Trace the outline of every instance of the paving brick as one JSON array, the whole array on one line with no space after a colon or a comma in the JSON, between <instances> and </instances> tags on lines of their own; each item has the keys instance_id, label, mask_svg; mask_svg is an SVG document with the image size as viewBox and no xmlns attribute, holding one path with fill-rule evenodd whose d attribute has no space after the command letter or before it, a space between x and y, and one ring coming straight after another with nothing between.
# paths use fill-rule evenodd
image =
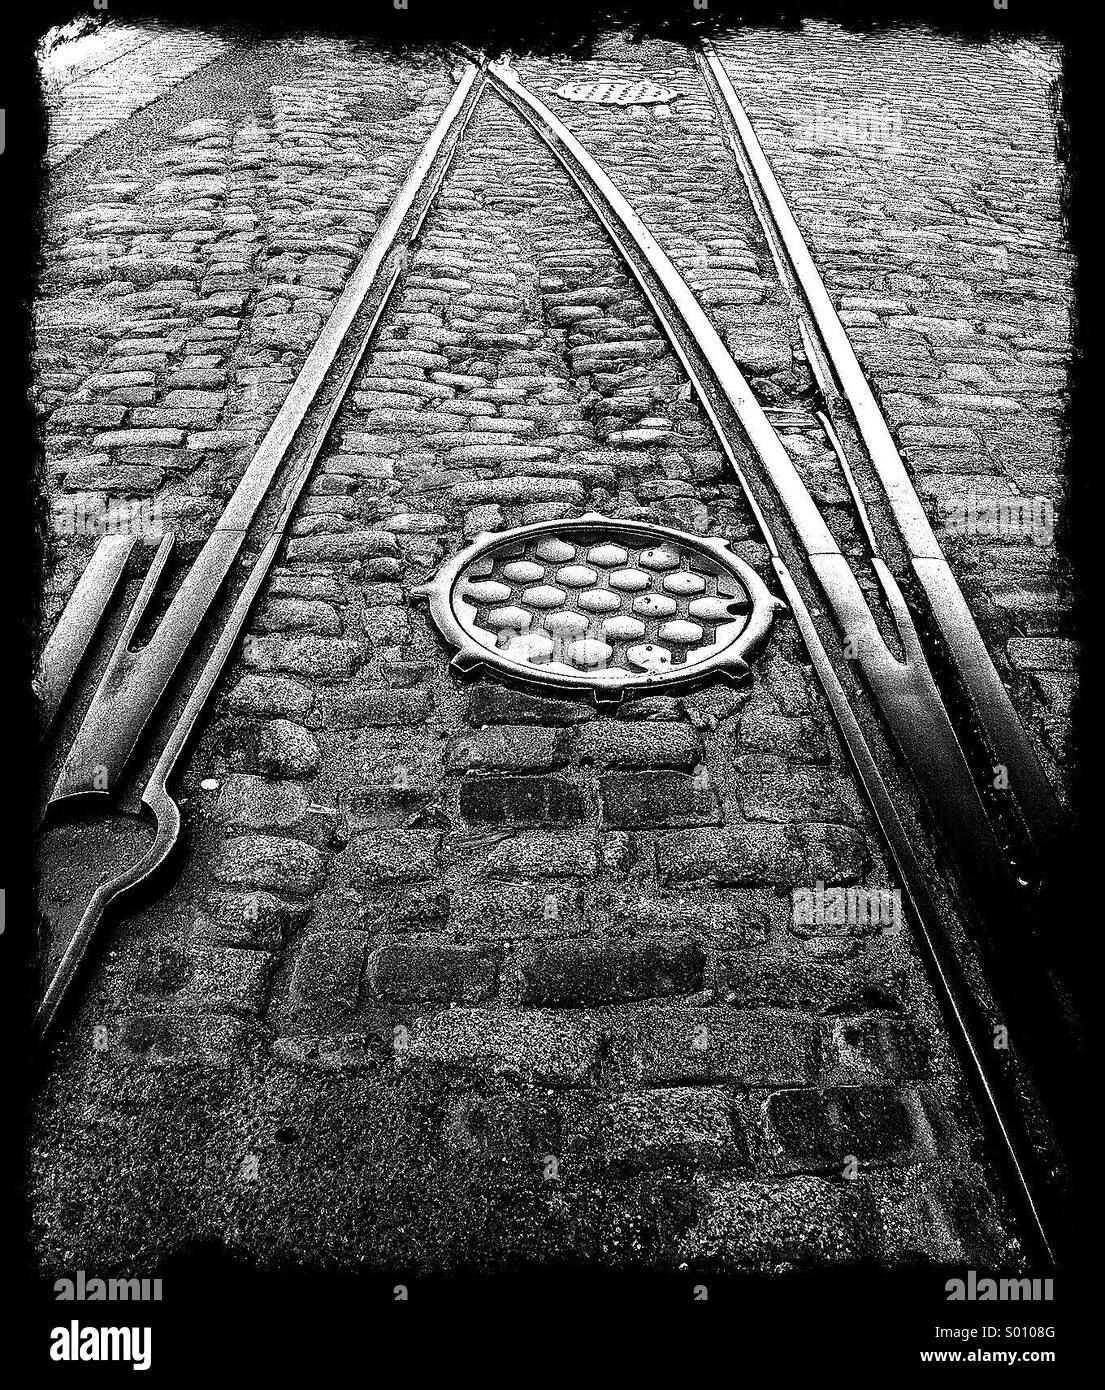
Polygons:
<instances>
[{"instance_id":1,"label":"paving brick","mask_svg":"<svg viewBox=\"0 0 1105 1390\"><path fill-rule=\"evenodd\" d=\"M796 761L823 763L829 761L832 749L829 737L822 723L808 715L790 716L774 712L760 704L750 704L742 714L739 727L739 744L742 749L773 754Z\"/></svg>"},{"instance_id":2,"label":"paving brick","mask_svg":"<svg viewBox=\"0 0 1105 1390\"><path fill-rule=\"evenodd\" d=\"M276 719L265 721L239 721L226 726L221 732L220 741L233 768L274 778L294 778L308 776L317 769L320 761L320 751L312 734L301 725L287 720Z\"/></svg>"},{"instance_id":3,"label":"paving brick","mask_svg":"<svg viewBox=\"0 0 1105 1390\"><path fill-rule=\"evenodd\" d=\"M430 690L424 688L404 689L383 688L346 690L341 688L326 692L323 697L326 726L337 729L404 727L414 727L425 723L429 715L432 703Z\"/></svg>"},{"instance_id":4,"label":"paving brick","mask_svg":"<svg viewBox=\"0 0 1105 1390\"><path fill-rule=\"evenodd\" d=\"M837 1064L843 1071L853 1074L849 1079L893 1080L899 1078L922 1078L931 1070L931 1049L927 1040L911 1020L876 1016L834 1019L829 1037L829 1046Z\"/></svg>"},{"instance_id":5,"label":"paving brick","mask_svg":"<svg viewBox=\"0 0 1105 1390\"><path fill-rule=\"evenodd\" d=\"M1078 664L1078 644L1069 639L1045 637L1018 637L1008 640L1007 649L1011 664L1018 670L1075 671Z\"/></svg>"},{"instance_id":6,"label":"paving brick","mask_svg":"<svg viewBox=\"0 0 1105 1390\"><path fill-rule=\"evenodd\" d=\"M728 1095L719 1088L658 1090L620 1098L606 1106L604 1124L606 1156L615 1170L628 1171L686 1164L701 1169L729 1167L743 1160L745 1151Z\"/></svg>"},{"instance_id":7,"label":"paving brick","mask_svg":"<svg viewBox=\"0 0 1105 1390\"><path fill-rule=\"evenodd\" d=\"M463 506L495 502L511 504L542 502L564 503L570 506L581 506L586 498L586 491L576 480L518 476L456 485L453 491L454 502ZM489 456L502 458L505 450L512 446L471 446L454 451L455 458L481 461L489 457L488 450L495 451ZM520 455L513 451L507 457L524 456L527 451L523 450Z\"/></svg>"},{"instance_id":8,"label":"paving brick","mask_svg":"<svg viewBox=\"0 0 1105 1390\"><path fill-rule=\"evenodd\" d=\"M382 999L397 1003L444 1003L471 1004L486 1001L498 991L498 951L485 946L460 945L439 941L387 941L374 949L369 959L368 978L372 988Z\"/></svg>"},{"instance_id":9,"label":"paving brick","mask_svg":"<svg viewBox=\"0 0 1105 1390\"><path fill-rule=\"evenodd\" d=\"M193 959L188 947L178 940L155 940L151 943L143 946L133 963L131 972L133 989L138 993L168 993L178 991L190 978L193 968Z\"/></svg>"},{"instance_id":10,"label":"paving brick","mask_svg":"<svg viewBox=\"0 0 1105 1390\"><path fill-rule=\"evenodd\" d=\"M799 884L856 882L867 869L869 857L866 841L852 828L830 824L782 825L759 823L698 832L676 831L658 841L658 859L661 876L665 881L700 881L736 885L774 884L783 887Z\"/></svg>"},{"instance_id":11,"label":"paving brick","mask_svg":"<svg viewBox=\"0 0 1105 1390\"><path fill-rule=\"evenodd\" d=\"M725 342L738 365L751 372L759 373L790 369L792 361L792 351L790 339L791 327L789 316L785 310L776 306L760 305L749 311L739 322L728 325L724 331Z\"/></svg>"},{"instance_id":12,"label":"paving brick","mask_svg":"<svg viewBox=\"0 0 1105 1390\"><path fill-rule=\"evenodd\" d=\"M699 763L702 753L701 742L694 730L685 725L664 722L648 723L630 723L613 720L595 720L580 730L577 739L577 752L582 761L615 768L663 768L692 769Z\"/></svg>"},{"instance_id":13,"label":"paving brick","mask_svg":"<svg viewBox=\"0 0 1105 1390\"><path fill-rule=\"evenodd\" d=\"M587 934L579 889L563 882L536 884L498 881L493 883L479 881L460 885L453 893L449 921L450 929L465 939L518 941L582 936Z\"/></svg>"},{"instance_id":14,"label":"paving brick","mask_svg":"<svg viewBox=\"0 0 1105 1390\"><path fill-rule=\"evenodd\" d=\"M340 857L341 861L352 870L355 880L369 887L375 884L413 883L437 877L438 871L438 854L441 842L441 832L426 830L383 830L357 834Z\"/></svg>"},{"instance_id":15,"label":"paving brick","mask_svg":"<svg viewBox=\"0 0 1105 1390\"><path fill-rule=\"evenodd\" d=\"M313 847L296 840L252 835L228 840L220 848L215 858L213 873L218 880L235 887L253 888L305 897L321 887L324 873L322 856Z\"/></svg>"},{"instance_id":16,"label":"paving brick","mask_svg":"<svg viewBox=\"0 0 1105 1390\"><path fill-rule=\"evenodd\" d=\"M750 958L743 954L723 954L716 960L713 985L726 1002L742 1008L775 1007L785 1009L801 1009L816 1013L849 1012L867 1008L894 1008L902 1006L905 986L899 971L881 960L869 962L864 959L825 962L801 957Z\"/></svg>"},{"instance_id":17,"label":"paving brick","mask_svg":"<svg viewBox=\"0 0 1105 1390\"><path fill-rule=\"evenodd\" d=\"M523 944L516 949L511 974L521 1002L528 1004L595 1004L690 993L700 988L706 955L693 939L674 937L621 941L570 940Z\"/></svg>"},{"instance_id":18,"label":"paving brick","mask_svg":"<svg viewBox=\"0 0 1105 1390\"><path fill-rule=\"evenodd\" d=\"M903 919L901 890L888 888L870 889L847 887L828 888L821 884L796 888L791 895L791 912L788 927L796 936L806 939L833 939L887 933L900 929Z\"/></svg>"},{"instance_id":19,"label":"paving brick","mask_svg":"<svg viewBox=\"0 0 1105 1390\"><path fill-rule=\"evenodd\" d=\"M914 1134L909 1112L895 1089L883 1086L831 1087L818 1090L786 1090L773 1093L765 1103L765 1115L770 1140L782 1166L795 1170L816 1171L842 1170L848 1155L862 1163L882 1161L905 1161L914 1147Z\"/></svg>"},{"instance_id":20,"label":"paving brick","mask_svg":"<svg viewBox=\"0 0 1105 1390\"><path fill-rule=\"evenodd\" d=\"M619 710L619 722L679 722L682 717L682 702L674 696L638 696L625 700Z\"/></svg>"},{"instance_id":21,"label":"paving brick","mask_svg":"<svg viewBox=\"0 0 1105 1390\"><path fill-rule=\"evenodd\" d=\"M394 536L385 531L362 531L336 535L319 535L293 539L288 542L287 557L289 562L322 562L358 560L399 556L398 546Z\"/></svg>"},{"instance_id":22,"label":"paving brick","mask_svg":"<svg viewBox=\"0 0 1105 1390\"><path fill-rule=\"evenodd\" d=\"M468 721L474 725L501 724L572 724L592 719L593 711L589 705L581 700L557 699L520 692L497 684L481 682L475 685L470 693L468 703Z\"/></svg>"},{"instance_id":23,"label":"paving brick","mask_svg":"<svg viewBox=\"0 0 1105 1390\"><path fill-rule=\"evenodd\" d=\"M382 933L417 933L438 932L446 926L452 893L438 880L407 882L372 882L365 878L356 894L360 899L359 926Z\"/></svg>"},{"instance_id":24,"label":"paving brick","mask_svg":"<svg viewBox=\"0 0 1105 1390\"><path fill-rule=\"evenodd\" d=\"M1079 681L1076 675L1062 673L1042 672L1034 672L1032 678L1033 686L1039 691L1047 708L1056 711L1064 716L1069 716L1079 693Z\"/></svg>"},{"instance_id":25,"label":"paving brick","mask_svg":"<svg viewBox=\"0 0 1105 1390\"><path fill-rule=\"evenodd\" d=\"M287 781L275 782L251 775L239 774L228 777L221 785L214 815L225 823L256 830L291 829L307 815L308 797L299 784Z\"/></svg>"},{"instance_id":26,"label":"paving brick","mask_svg":"<svg viewBox=\"0 0 1105 1390\"><path fill-rule=\"evenodd\" d=\"M514 878L538 878L593 877L597 872L597 854L594 836L569 832L546 833L537 831L519 833L493 848L484 863L484 873L491 877Z\"/></svg>"},{"instance_id":27,"label":"paving brick","mask_svg":"<svg viewBox=\"0 0 1105 1390\"><path fill-rule=\"evenodd\" d=\"M723 819L716 795L707 778L671 771L642 771L638 772L608 772L599 777L599 786L605 823L615 827L671 827L716 825Z\"/></svg>"},{"instance_id":28,"label":"paving brick","mask_svg":"<svg viewBox=\"0 0 1105 1390\"><path fill-rule=\"evenodd\" d=\"M285 676L247 675L240 680L228 696L228 707L236 713L245 715L274 716L302 720L314 706L314 694L308 687Z\"/></svg>"},{"instance_id":29,"label":"paving brick","mask_svg":"<svg viewBox=\"0 0 1105 1390\"><path fill-rule=\"evenodd\" d=\"M338 794L338 806L347 823L349 833L355 836L365 832L390 826L400 829L406 826L435 794L435 779L423 753L406 743L380 743L378 747L365 750L358 781Z\"/></svg>"},{"instance_id":30,"label":"paving brick","mask_svg":"<svg viewBox=\"0 0 1105 1390\"><path fill-rule=\"evenodd\" d=\"M784 716L799 718L813 714L820 728L828 714L821 714L822 707L814 686L797 661L772 653L766 660L761 662L761 671L764 687L776 703Z\"/></svg>"},{"instance_id":31,"label":"paving brick","mask_svg":"<svg viewBox=\"0 0 1105 1390\"><path fill-rule=\"evenodd\" d=\"M513 776L486 774L466 776L461 782L459 798L460 813L466 821L475 824L526 826L578 824L588 817L579 787L562 778L550 775L529 775Z\"/></svg>"},{"instance_id":32,"label":"paving brick","mask_svg":"<svg viewBox=\"0 0 1105 1390\"><path fill-rule=\"evenodd\" d=\"M460 772L483 769L529 772L550 771L565 764L569 758L563 733L553 727L514 725L497 725L477 731L458 735L450 741L446 755L447 770Z\"/></svg>"},{"instance_id":33,"label":"paving brick","mask_svg":"<svg viewBox=\"0 0 1105 1390\"><path fill-rule=\"evenodd\" d=\"M636 933L684 931L703 941L730 949L758 944L765 940L775 919L781 916L775 894L766 889L720 893L697 893L661 897L649 895L637 898L630 893L611 901L609 907L611 918Z\"/></svg>"},{"instance_id":34,"label":"paving brick","mask_svg":"<svg viewBox=\"0 0 1105 1390\"><path fill-rule=\"evenodd\" d=\"M599 1060L602 1035L598 1022L586 1015L542 1010L474 1009L454 1008L419 1018L404 1058L414 1065L474 1071L552 1087L583 1086L594 1080Z\"/></svg>"},{"instance_id":35,"label":"paving brick","mask_svg":"<svg viewBox=\"0 0 1105 1390\"><path fill-rule=\"evenodd\" d=\"M618 1045L624 1077L631 1084L677 1084L724 1081L747 1087L814 1084L819 1074L819 1039L814 1021L800 1016L747 1012L722 1007L692 1008L669 1007L643 1010L627 1018Z\"/></svg>"},{"instance_id":36,"label":"paving brick","mask_svg":"<svg viewBox=\"0 0 1105 1390\"><path fill-rule=\"evenodd\" d=\"M306 919L309 911L308 904L291 902L264 891L244 893L221 890L207 894L204 909L193 926L193 939L201 943L230 946L244 946L274 951L280 947L289 931L301 925Z\"/></svg>"},{"instance_id":37,"label":"paving brick","mask_svg":"<svg viewBox=\"0 0 1105 1390\"><path fill-rule=\"evenodd\" d=\"M746 819L778 822L808 822L818 815L835 824L857 826L862 824L863 812L852 781L834 769L792 764L774 755L759 753L738 757L736 761L738 802Z\"/></svg>"},{"instance_id":38,"label":"paving brick","mask_svg":"<svg viewBox=\"0 0 1105 1390\"><path fill-rule=\"evenodd\" d=\"M97 465L87 461L68 469L65 474L65 488L110 493L122 493L130 495L152 492L161 482L164 475L162 469L117 463Z\"/></svg>"},{"instance_id":39,"label":"paving brick","mask_svg":"<svg viewBox=\"0 0 1105 1390\"><path fill-rule=\"evenodd\" d=\"M361 643L347 639L329 638L309 634L291 639L273 636L252 638L246 643L243 658L246 666L260 671L281 671L303 676L334 680L350 679L366 655Z\"/></svg>"},{"instance_id":40,"label":"paving brick","mask_svg":"<svg viewBox=\"0 0 1105 1390\"><path fill-rule=\"evenodd\" d=\"M406 645L411 639L411 628L408 611L399 605L377 604L364 608L360 615L361 628L372 647L393 647Z\"/></svg>"},{"instance_id":41,"label":"paving brick","mask_svg":"<svg viewBox=\"0 0 1105 1390\"><path fill-rule=\"evenodd\" d=\"M135 449L152 446L178 446L184 443L184 431L176 428L134 428L110 431L97 435L94 440L95 447L109 449Z\"/></svg>"},{"instance_id":42,"label":"paving brick","mask_svg":"<svg viewBox=\"0 0 1105 1390\"><path fill-rule=\"evenodd\" d=\"M310 631L326 636L340 636L342 629L341 618L330 603L285 598L268 600L251 623L255 632L270 633L292 631Z\"/></svg>"},{"instance_id":43,"label":"paving brick","mask_svg":"<svg viewBox=\"0 0 1105 1390\"><path fill-rule=\"evenodd\" d=\"M294 1005L302 1006L323 1005L342 1013L348 1013L356 1008L359 998L367 948L372 938L368 933L348 930L331 930L312 934L305 940L298 953L291 978L291 995Z\"/></svg>"}]
</instances>

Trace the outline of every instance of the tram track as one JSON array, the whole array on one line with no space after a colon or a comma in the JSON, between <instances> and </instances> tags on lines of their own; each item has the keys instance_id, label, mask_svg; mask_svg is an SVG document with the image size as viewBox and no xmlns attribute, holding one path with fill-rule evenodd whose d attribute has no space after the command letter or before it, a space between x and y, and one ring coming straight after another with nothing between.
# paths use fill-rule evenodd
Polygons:
<instances>
[{"instance_id":1,"label":"tram track","mask_svg":"<svg viewBox=\"0 0 1105 1390\"><path fill-rule=\"evenodd\" d=\"M69 802L105 795L116 808L153 816L157 836L144 858L94 893L57 964L38 1016L43 1035L52 1027L99 923L116 898L145 881L163 864L178 837L179 818L167 780L237 639L282 541L302 490L395 288L483 92L493 91L538 135L602 224L651 307L700 398L768 548L775 573L907 896L932 977L968 1075L1038 1250L1052 1256L1047 1211L1056 1195L1020 1112L1018 1063L997 1058L988 1040L997 1020L977 998L962 957L968 932L979 934L986 972L1003 980L1002 1003L1021 992L1032 970L1030 933L1008 867L1009 851L995 832L902 590L872 543L869 561L905 659L890 652L870 605L776 432L700 306L647 228L584 148L506 65L482 60L467 66L446 111L385 218L214 533L182 582L149 642L135 653L129 645L168 561L172 541L162 542L83 712L73 691L123 572L117 546L98 553L93 581L68 606L47 649L41 682L58 717L55 742L64 753L43 804L52 815ZM904 534L916 578L928 594L946 640L954 607L938 556L918 554ZM969 692L1007 741L992 743L1023 768L1025 755L985 672ZM825 390L828 425L869 541L875 537L836 431L842 393ZM942 820L945 846L958 861L961 885L929 882L940 852L931 842L931 825ZM972 906L969 925L949 923L945 904L961 889ZM1053 827L1046 801L1029 793L1024 821ZM908 500L879 474L892 510L909 513ZM825 348L820 375L827 384L840 361ZM948 643L952 656L972 651L970 636ZM916 809L909 785L918 787L928 815ZM107 786L96 785L94 769L108 768ZM863 438L866 415L851 417Z\"/></svg>"}]
</instances>

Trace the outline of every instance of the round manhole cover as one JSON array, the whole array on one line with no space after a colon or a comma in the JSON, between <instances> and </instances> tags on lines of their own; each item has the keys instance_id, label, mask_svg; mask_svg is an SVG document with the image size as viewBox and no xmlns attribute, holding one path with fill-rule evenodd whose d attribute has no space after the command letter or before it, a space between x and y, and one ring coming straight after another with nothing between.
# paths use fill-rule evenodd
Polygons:
<instances>
[{"instance_id":1,"label":"round manhole cover","mask_svg":"<svg viewBox=\"0 0 1105 1390\"><path fill-rule=\"evenodd\" d=\"M568 690L589 689L599 701L619 701L625 694L697 682L716 674L737 682L748 676L747 660L764 642L778 603L753 569L730 552L725 543L646 523L612 520L594 514L481 535L414 593L429 599L432 618L455 652L454 666L467 672L486 667L527 686Z\"/></svg>"},{"instance_id":2,"label":"round manhole cover","mask_svg":"<svg viewBox=\"0 0 1105 1390\"><path fill-rule=\"evenodd\" d=\"M644 104L668 104L680 94L676 91L646 81L594 81L566 83L557 89L556 95L568 101L626 106Z\"/></svg>"}]
</instances>

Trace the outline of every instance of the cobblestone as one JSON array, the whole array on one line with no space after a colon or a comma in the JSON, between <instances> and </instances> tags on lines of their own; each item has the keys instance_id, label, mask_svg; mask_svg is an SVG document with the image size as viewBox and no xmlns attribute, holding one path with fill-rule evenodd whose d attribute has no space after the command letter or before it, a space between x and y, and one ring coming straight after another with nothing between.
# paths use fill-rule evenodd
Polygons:
<instances>
[{"instance_id":1,"label":"cobblestone","mask_svg":"<svg viewBox=\"0 0 1105 1390\"><path fill-rule=\"evenodd\" d=\"M864 840L851 828L832 824L808 824L793 826L753 824L716 830L673 833L662 838L657 853L663 878L673 881L704 881L737 886L767 883L782 885L793 883L852 883L861 877L867 866L869 855Z\"/></svg>"},{"instance_id":2,"label":"cobblestone","mask_svg":"<svg viewBox=\"0 0 1105 1390\"><path fill-rule=\"evenodd\" d=\"M556 1087L585 1085L593 1076L599 1059L601 1032L596 1022L585 1016L547 1011L475 1010L460 1008L420 1018L406 1056L412 1064L470 1070Z\"/></svg>"},{"instance_id":3,"label":"cobblestone","mask_svg":"<svg viewBox=\"0 0 1105 1390\"><path fill-rule=\"evenodd\" d=\"M357 1006L369 937L367 933L342 930L316 932L308 937L298 952L291 982L292 999L301 1007L323 1005L342 1013L350 1012Z\"/></svg>"},{"instance_id":4,"label":"cobblestone","mask_svg":"<svg viewBox=\"0 0 1105 1390\"><path fill-rule=\"evenodd\" d=\"M242 837L225 842L213 870L220 881L236 887L254 888L302 896L314 892L321 884L323 873L322 858L313 847L298 841L257 835Z\"/></svg>"},{"instance_id":5,"label":"cobblestone","mask_svg":"<svg viewBox=\"0 0 1105 1390\"><path fill-rule=\"evenodd\" d=\"M578 942L527 944L518 948L513 958L513 975L519 1001L526 1004L595 1004L691 993L701 987L705 955L696 942L684 939L646 938L634 941Z\"/></svg>"},{"instance_id":6,"label":"cobblestone","mask_svg":"<svg viewBox=\"0 0 1105 1390\"><path fill-rule=\"evenodd\" d=\"M237 684L228 697L229 708L237 714L280 717L289 719L302 718L309 714L314 704L314 697L310 689L297 681L281 676L245 676Z\"/></svg>"},{"instance_id":7,"label":"cobblestone","mask_svg":"<svg viewBox=\"0 0 1105 1390\"><path fill-rule=\"evenodd\" d=\"M474 824L526 826L578 824L586 818L586 811L578 786L555 776L486 776L465 777L461 785L459 799L460 812L464 819Z\"/></svg>"},{"instance_id":8,"label":"cobblestone","mask_svg":"<svg viewBox=\"0 0 1105 1390\"><path fill-rule=\"evenodd\" d=\"M437 867L437 858L441 837L438 832L411 830L407 831L376 831L358 835L345 853L355 874L367 884L417 882L434 877Z\"/></svg>"},{"instance_id":9,"label":"cobblestone","mask_svg":"<svg viewBox=\"0 0 1105 1390\"><path fill-rule=\"evenodd\" d=\"M208 895L204 910L198 917L194 929L194 940L222 946L246 946L261 950L277 951L284 942L290 931L302 925L308 916L309 906L300 902L290 902L269 892L258 891L246 893L222 891Z\"/></svg>"},{"instance_id":10,"label":"cobblestone","mask_svg":"<svg viewBox=\"0 0 1105 1390\"><path fill-rule=\"evenodd\" d=\"M257 1016L267 1003L269 978L272 968L272 957L267 952L218 946L197 946L190 952L189 977L174 998L177 1008Z\"/></svg>"},{"instance_id":11,"label":"cobblestone","mask_svg":"<svg viewBox=\"0 0 1105 1390\"><path fill-rule=\"evenodd\" d=\"M223 782L215 809L216 816L226 823L256 830L291 829L305 817L308 803L306 795L300 786L293 782L272 782L250 775L235 775Z\"/></svg>"},{"instance_id":12,"label":"cobblestone","mask_svg":"<svg viewBox=\"0 0 1105 1390\"><path fill-rule=\"evenodd\" d=\"M719 823L722 817L716 794L707 778L668 771L651 771L640 773L611 772L603 775L599 782L605 822L614 827L636 826L651 827L705 826Z\"/></svg>"},{"instance_id":13,"label":"cobblestone","mask_svg":"<svg viewBox=\"0 0 1105 1390\"><path fill-rule=\"evenodd\" d=\"M580 732L577 742L578 755L582 761L618 768L665 767L687 770L692 769L699 763L702 753L701 742L693 730L678 724L629 724L601 719L590 724Z\"/></svg>"},{"instance_id":14,"label":"cobblestone","mask_svg":"<svg viewBox=\"0 0 1105 1390\"><path fill-rule=\"evenodd\" d=\"M819 1075L819 1040L815 1028L806 1017L765 1014L712 1007L691 1009L649 1009L632 1017L623 1042L625 1076L634 1084L665 1085L723 1081L749 1087L772 1086L803 1086L815 1084Z\"/></svg>"},{"instance_id":15,"label":"cobblestone","mask_svg":"<svg viewBox=\"0 0 1105 1390\"><path fill-rule=\"evenodd\" d=\"M842 1088L780 1091L770 1096L765 1108L770 1131L784 1167L809 1171L842 1169L849 1154L863 1163L903 1158L915 1143L910 1115L896 1092L886 1087Z\"/></svg>"},{"instance_id":16,"label":"cobblestone","mask_svg":"<svg viewBox=\"0 0 1105 1390\"><path fill-rule=\"evenodd\" d=\"M246 721L228 726L222 734L230 764L237 769L275 778L294 778L307 776L317 769L320 758L318 746L311 734L302 726L286 720L275 719L267 721Z\"/></svg>"},{"instance_id":17,"label":"cobblestone","mask_svg":"<svg viewBox=\"0 0 1105 1390\"><path fill-rule=\"evenodd\" d=\"M488 728L474 734L462 734L451 744L447 754L447 767L453 771L488 769L512 771L549 771L564 764L568 758L566 742L554 728L500 725Z\"/></svg>"},{"instance_id":18,"label":"cobblestone","mask_svg":"<svg viewBox=\"0 0 1105 1390\"><path fill-rule=\"evenodd\" d=\"M498 967L496 951L486 947L413 940L385 943L373 952L369 962L369 979L372 987L381 998L400 1003L441 1003L474 1004L492 998L497 991Z\"/></svg>"},{"instance_id":19,"label":"cobblestone","mask_svg":"<svg viewBox=\"0 0 1105 1390\"><path fill-rule=\"evenodd\" d=\"M621 1170L664 1167L674 1164L691 1164L702 1170L731 1166L742 1157L740 1138L726 1093L722 1090L705 1088L686 1090L663 1090L627 1097L609 1105L606 1118L608 1160Z\"/></svg>"}]
</instances>

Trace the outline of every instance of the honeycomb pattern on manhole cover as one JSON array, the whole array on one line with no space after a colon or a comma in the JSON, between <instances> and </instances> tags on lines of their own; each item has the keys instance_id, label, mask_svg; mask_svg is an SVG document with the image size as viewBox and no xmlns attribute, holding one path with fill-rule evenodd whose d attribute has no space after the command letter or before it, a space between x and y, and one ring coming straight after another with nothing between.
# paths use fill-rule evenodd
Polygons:
<instances>
[{"instance_id":1,"label":"honeycomb pattern on manhole cover","mask_svg":"<svg viewBox=\"0 0 1105 1390\"><path fill-rule=\"evenodd\" d=\"M616 701L632 691L696 682L716 673L736 682L748 676L747 660L765 640L777 603L757 574L721 542L658 526L588 515L575 520L543 523L479 537L415 593L429 598L434 622L457 652L453 664L464 671L488 667L529 686L590 690L598 700Z\"/></svg>"},{"instance_id":2,"label":"honeycomb pattern on manhole cover","mask_svg":"<svg viewBox=\"0 0 1105 1390\"><path fill-rule=\"evenodd\" d=\"M571 101L624 106L650 104L668 104L681 94L676 91L644 80L632 81L601 80L589 82L569 82L558 88L555 94L560 98Z\"/></svg>"}]
</instances>

